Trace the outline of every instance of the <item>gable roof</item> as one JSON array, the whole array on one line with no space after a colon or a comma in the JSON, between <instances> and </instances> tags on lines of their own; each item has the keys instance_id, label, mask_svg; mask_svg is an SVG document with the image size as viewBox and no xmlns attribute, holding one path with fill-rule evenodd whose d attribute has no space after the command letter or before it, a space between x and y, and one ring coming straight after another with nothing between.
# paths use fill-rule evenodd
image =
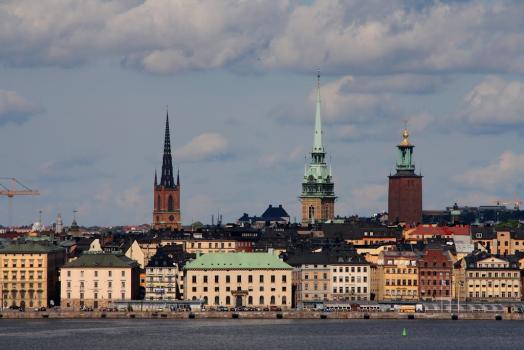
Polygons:
<instances>
[{"instance_id":1,"label":"gable roof","mask_svg":"<svg viewBox=\"0 0 524 350\"><path fill-rule=\"evenodd\" d=\"M84 253L78 258L64 265L64 268L99 267L110 267L129 268L138 267L138 263L135 261L125 256L103 253Z\"/></svg>"}]
</instances>

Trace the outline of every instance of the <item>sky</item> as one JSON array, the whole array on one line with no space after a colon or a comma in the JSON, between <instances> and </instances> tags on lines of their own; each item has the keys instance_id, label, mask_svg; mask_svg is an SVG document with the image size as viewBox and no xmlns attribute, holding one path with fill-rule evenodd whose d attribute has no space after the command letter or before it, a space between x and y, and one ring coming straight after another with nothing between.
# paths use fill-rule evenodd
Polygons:
<instances>
[{"instance_id":1,"label":"sky","mask_svg":"<svg viewBox=\"0 0 524 350\"><path fill-rule=\"evenodd\" d=\"M14 197L14 224L28 224L37 220L41 209L44 224L51 224L59 212L68 225L76 209L80 225L114 225L150 223L152 216L154 171L161 168L165 115L169 107L174 167L180 169L182 223L207 222L219 211L229 223L244 214L259 215L271 204L282 204L294 220L299 220L299 199L305 159L312 147L315 106L316 71L320 68L324 143L333 171L337 199L335 211L339 216L366 215L387 210L387 177L394 168L405 119L415 146L415 168L424 175L423 209L440 209L450 205L489 205L498 200L509 201L524 193L524 2L516 1L307 1L91 0L9 0L0 2L0 177L15 177L42 194L38 197ZM6 197L0 198L0 224L8 224Z\"/></svg>"}]
</instances>

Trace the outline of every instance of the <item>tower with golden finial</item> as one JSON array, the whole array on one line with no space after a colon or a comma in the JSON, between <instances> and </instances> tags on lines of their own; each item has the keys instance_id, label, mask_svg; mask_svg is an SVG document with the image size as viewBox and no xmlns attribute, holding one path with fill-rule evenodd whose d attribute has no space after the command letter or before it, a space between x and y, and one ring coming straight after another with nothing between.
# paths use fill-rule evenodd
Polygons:
<instances>
[{"instance_id":1,"label":"tower with golden finial","mask_svg":"<svg viewBox=\"0 0 524 350\"><path fill-rule=\"evenodd\" d=\"M410 226L414 226L422 222L422 176L415 173L415 166L413 156L414 145L409 141L409 132L406 125L402 132L402 141L397 145L399 157L396 163L396 173L389 176L388 201L388 216L390 224L404 224Z\"/></svg>"}]
</instances>

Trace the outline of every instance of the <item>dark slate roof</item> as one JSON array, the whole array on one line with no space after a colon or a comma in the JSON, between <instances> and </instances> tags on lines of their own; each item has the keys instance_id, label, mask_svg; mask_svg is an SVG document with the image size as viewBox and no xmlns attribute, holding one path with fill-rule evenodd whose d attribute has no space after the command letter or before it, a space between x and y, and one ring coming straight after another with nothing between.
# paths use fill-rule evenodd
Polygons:
<instances>
[{"instance_id":1,"label":"dark slate roof","mask_svg":"<svg viewBox=\"0 0 524 350\"><path fill-rule=\"evenodd\" d=\"M280 204L278 207L274 207L270 204L269 206L261 216L262 219L271 218L271 219L276 218L287 218L291 217L289 215L284 208Z\"/></svg>"},{"instance_id":2,"label":"dark slate roof","mask_svg":"<svg viewBox=\"0 0 524 350\"><path fill-rule=\"evenodd\" d=\"M177 265L183 267L185 263L195 258L196 254L185 253L181 245L166 245L158 249L155 255L151 257L146 267L171 267Z\"/></svg>"},{"instance_id":3,"label":"dark slate roof","mask_svg":"<svg viewBox=\"0 0 524 350\"><path fill-rule=\"evenodd\" d=\"M26 253L45 254L57 252L63 252L66 250L62 247L51 244L43 242L13 242L15 243L8 244L0 248L0 254Z\"/></svg>"},{"instance_id":4,"label":"dark slate roof","mask_svg":"<svg viewBox=\"0 0 524 350\"><path fill-rule=\"evenodd\" d=\"M362 256L351 250L331 250L316 253L310 252L291 252L288 256L286 262L292 266L298 266L306 264L308 265L315 264L320 265L343 264L364 264L368 265L368 263Z\"/></svg>"},{"instance_id":5,"label":"dark slate roof","mask_svg":"<svg viewBox=\"0 0 524 350\"><path fill-rule=\"evenodd\" d=\"M68 263L63 267L68 268L95 267L122 267L120 268L130 267L128 268L138 267L138 263L135 261L125 256L121 255L110 254L102 253L85 253L78 258Z\"/></svg>"},{"instance_id":6,"label":"dark slate roof","mask_svg":"<svg viewBox=\"0 0 524 350\"><path fill-rule=\"evenodd\" d=\"M398 239L402 238L402 229L395 227L390 227L378 224L346 223L340 224L322 224L322 230L326 237L332 239L337 238L345 240L368 238L393 237Z\"/></svg>"},{"instance_id":7,"label":"dark slate roof","mask_svg":"<svg viewBox=\"0 0 524 350\"><path fill-rule=\"evenodd\" d=\"M466 263L466 268L472 269L477 262L488 258L493 257L504 260L508 261L510 263L509 266L510 269L518 269L519 267L518 256L507 256L491 254L487 252L482 252L476 251L471 254L467 255L464 259Z\"/></svg>"}]
</instances>

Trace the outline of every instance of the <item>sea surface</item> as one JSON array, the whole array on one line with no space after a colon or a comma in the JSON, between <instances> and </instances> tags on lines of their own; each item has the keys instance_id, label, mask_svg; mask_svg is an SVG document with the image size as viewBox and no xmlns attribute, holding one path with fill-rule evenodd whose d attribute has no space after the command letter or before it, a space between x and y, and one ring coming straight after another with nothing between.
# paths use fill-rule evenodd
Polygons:
<instances>
[{"instance_id":1,"label":"sea surface","mask_svg":"<svg viewBox=\"0 0 524 350\"><path fill-rule=\"evenodd\" d=\"M156 349L342 349L524 349L524 323L517 321L487 321L389 320L136 320L12 320L2 319L0 323L0 349L110 349L114 350L135 349L145 350ZM401 335L406 328L406 336Z\"/></svg>"}]
</instances>

